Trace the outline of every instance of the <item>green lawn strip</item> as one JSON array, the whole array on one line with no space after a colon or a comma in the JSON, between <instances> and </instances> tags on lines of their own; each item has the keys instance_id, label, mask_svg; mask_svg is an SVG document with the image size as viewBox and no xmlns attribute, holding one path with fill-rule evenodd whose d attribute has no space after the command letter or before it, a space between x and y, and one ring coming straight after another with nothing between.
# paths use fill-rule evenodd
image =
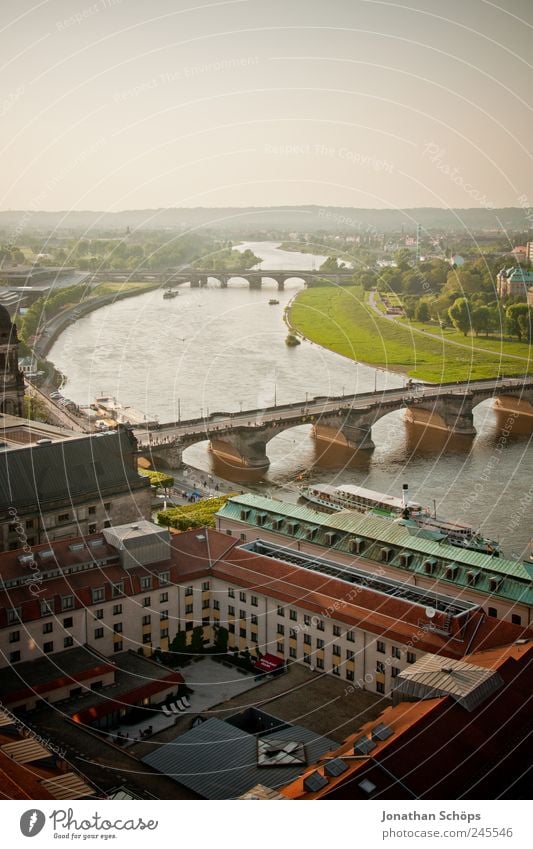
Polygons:
<instances>
[{"instance_id":1,"label":"green lawn strip","mask_svg":"<svg viewBox=\"0 0 533 849\"><path fill-rule=\"evenodd\" d=\"M495 376L501 372L507 374L522 374L528 371L526 361L503 359L499 351L471 352L446 343L445 339L424 338L423 334L411 332L406 324L382 318L364 302L365 294L360 287L352 286L348 288L314 288L303 291L297 297L290 308L290 321L293 327L310 340L349 358L373 365L404 371L411 376L432 382L462 380Z\"/></svg>"},{"instance_id":2,"label":"green lawn strip","mask_svg":"<svg viewBox=\"0 0 533 849\"><path fill-rule=\"evenodd\" d=\"M465 345L471 345L475 347L482 348L490 352L501 352L502 356L506 354L522 357L526 361L533 357L531 350L531 346L527 343L514 340L503 339L499 336L470 335L466 336L452 328L441 329L438 325L434 324L403 320L404 325L411 327L436 335L441 336L445 339Z\"/></svg>"},{"instance_id":3,"label":"green lawn strip","mask_svg":"<svg viewBox=\"0 0 533 849\"><path fill-rule=\"evenodd\" d=\"M139 282L117 281L111 281L109 282L102 282L91 291L91 295L96 296L119 293L127 291L132 291L148 289L153 287L153 282Z\"/></svg>"}]
</instances>

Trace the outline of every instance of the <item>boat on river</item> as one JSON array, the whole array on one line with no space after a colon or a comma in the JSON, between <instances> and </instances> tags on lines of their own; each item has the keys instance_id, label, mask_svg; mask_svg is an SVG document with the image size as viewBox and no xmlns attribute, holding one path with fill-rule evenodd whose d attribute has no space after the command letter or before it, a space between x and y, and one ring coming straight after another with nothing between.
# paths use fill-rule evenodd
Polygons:
<instances>
[{"instance_id":1,"label":"boat on river","mask_svg":"<svg viewBox=\"0 0 533 849\"><path fill-rule=\"evenodd\" d=\"M178 292L169 288L164 293L163 298L166 299L172 299L178 296Z\"/></svg>"},{"instance_id":2,"label":"boat on river","mask_svg":"<svg viewBox=\"0 0 533 849\"><path fill-rule=\"evenodd\" d=\"M470 525L451 521L439 516L417 502L408 499L408 485L404 484L401 498L382 493L355 485L334 486L324 484L299 488L299 492L304 499L332 512L346 510L353 510L372 517L382 518L405 526L410 534L435 541L442 541L455 546L497 556L501 553L499 542L485 538Z\"/></svg>"}]
</instances>

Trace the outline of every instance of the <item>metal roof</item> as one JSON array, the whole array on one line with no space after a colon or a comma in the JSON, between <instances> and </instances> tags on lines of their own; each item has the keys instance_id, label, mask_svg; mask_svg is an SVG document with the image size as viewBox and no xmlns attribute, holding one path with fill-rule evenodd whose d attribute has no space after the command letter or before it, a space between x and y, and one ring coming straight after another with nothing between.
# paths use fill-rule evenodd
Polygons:
<instances>
[{"instance_id":1,"label":"metal roof","mask_svg":"<svg viewBox=\"0 0 533 849\"><path fill-rule=\"evenodd\" d=\"M126 430L121 429L117 432L109 432L7 450L0 455L0 508L13 507L34 507L37 503L42 511L50 502L71 503L72 499L93 494L100 497L110 492L133 488L150 487L148 478L140 476L134 466L133 457L134 444L130 435Z\"/></svg>"},{"instance_id":2,"label":"metal roof","mask_svg":"<svg viewBox=\"0 0 533 849\"><path fill-rule=\"evenodd\" d=\"M448 695L452 697L468 711L472 711L490 695L503 685L503 680L498 672L490 668L482 667L460 660L454 660L433 654L426 654L415 663L401 672L397 677L394 692L395 697L411 699L424 699L440 697Z\"/></svg>"},{"instance_id":3,"label":"metal roof","mask_svg":"<svg viewBox=\"0 0 533 849\"><path fill-rule=\"evenodd\" d=\"M238 798L258 784L274 789L294 780L305 770L305 765L259 767L257 763L257 737L217 718L210 718L172 741L159 747L143 758L143 762L192 790L205 799L231 799ZM304 744L308 763L313 764L326 752L336 748L336 742L297 725L292 725L261 736L260 740L297 741Z\"/></svg>"},{"instance_id":4,"label":"metal roof","mask_svg":"<svg viewBox=\"0 0 533 849\"><path fill-rule=\"evenodd\" d=\"M253 494L243 494L230 498L217 514L221 517L236 520L268 530L274 517L283 520L299 521L295 531L291 534L284 526L271 528L276 532L296 540L309 540L308 531L314 528L313 543L349 554L348 544L351 537L358 537L370 543L364 551L363 558L381 561L379 546L384 544L394 546L398 554L409 552L413 554L412 562L400 562L398 558L392 560L391 565L413 572L424 573L426 559L434 557L445 567L452 565L457 566L457 574L452 575L444 569L440 574L432 576L439 580L459 586L469 586L468 572L474 567L480 570L480 579L476 584L476 590L533 605L533 584L526 565L520 562L473 551L411 535L405 527L387 519L376 518L350 511L327 514L303 506ZM497 590L490 587L489 580L494 577L504 578L503 583ZM250 510L245 519L240 516L241 508ZM331 536L331 532L337 532L339 537L332 545ZM256 521L257 512L267 514L260 522Z\"/></svg>"}]
</instances>

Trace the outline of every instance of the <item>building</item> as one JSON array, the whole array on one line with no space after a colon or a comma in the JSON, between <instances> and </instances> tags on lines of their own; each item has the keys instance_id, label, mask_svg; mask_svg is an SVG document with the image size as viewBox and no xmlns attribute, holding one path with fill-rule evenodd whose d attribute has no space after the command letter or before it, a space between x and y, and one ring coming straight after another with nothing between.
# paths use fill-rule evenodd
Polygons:
<instances>
[{"instance_id":1,"label":"building","mask_svg":"<svg viewBox=\"0 0 533 849\"><path fill-rule=\"evenodd\" d=\"M217 628L227 628L230 650L268 653L288 663L296 661L378 694L389 695L397 676L427 652L459 660L472 651L506 644L531 632L512 623L490 618L479 604L376 574L260 540L245 543L213 530L202 529L171 536L167 530L147 522L132 528L110 528L101 534L75 540L60 540L34 548L30 555L21 551L0 553L0 663L14 667L81 646L104 660L130 650L151 655L155 650L167 651L176 632L183 631L189 639L195 627L202 627L205 644L212 644Z\"/></svg>"},{"instance_id":2,"label":"building","mask_svg":"<svg viewBox=\"0 0 533 849\"><path fill-rule=\"evenodd\" d=\"M0 305L0 377L1 381L0 392L0 412L18 416L24 416L24 379L18 364L18 339L16 326L12 323L7 309Z\"/></svg>"},{"instance_id":3,"label":"building","mask_svg":"<svg viewBox=\"0 0 533 849\"><path fill-rule=\"evenodd\" d=\"M0 551L25 547L29 549L46 541L93 534L112 524L130 522L150 516L151 496L149 480L137 472L137 442L129 429L121 428L116 431L87 435L74 434L36 422L6 418L3 423L4 449L0 454Z\"/></svg>"},{"instance_id":4,"label":"building","mask_svg":"<svg viewBox=\"0 0 533 849\"><path fill-rule=\"evenodd\" d=\"M259 538L290 547L293 551L327 558L342 566L356 566L371 573L381 574L424 589L429 592L434 590L472 602L483 608L489 617L500 618L517 625L531 625L533 611L532 566L520 562L452 546L411 535L405 527L352 511L331 514L257 495L247 494L230 498L217 515L217 528L245 542Z\"/></svg>"},{"instance_id":5,"label":"building","mask_svg":"<svg viewBox=\"0 0 533 849\"><path fill-rule=\"evenodd\" d=\"M533 263L533 241L528 241L526 247L526 256L527 260Z\"/></svg>"},{"instance_id":6,"label":"building","mask_svg":"<svg viewBox=\"0 0 533 849\"><path fill-rule=\"evenodd\" d=\"M398 677L393 706L386 708L378 719L369 723L279 791L289 799L342 799L357 800L526 798L530 753L523 743L531 732L532 722L528 703L533 685L533 641L519 641L504 647L472 653L459 663L443 663L442 658L427 655Z\"/></svg>"},{"instance_id":7,"label":"building","mask_svg":"<svg viewBox=\"0 0 533 849\"><path fill-rule=\"evenodd\" d=\"M533 271L527 270L519 266L515 266L510 268L501 270L498 274L496 280L496 290L499 298L513 297L526 299L527 294L529 287L533 286Z\"/></svg>"}]
</instances>

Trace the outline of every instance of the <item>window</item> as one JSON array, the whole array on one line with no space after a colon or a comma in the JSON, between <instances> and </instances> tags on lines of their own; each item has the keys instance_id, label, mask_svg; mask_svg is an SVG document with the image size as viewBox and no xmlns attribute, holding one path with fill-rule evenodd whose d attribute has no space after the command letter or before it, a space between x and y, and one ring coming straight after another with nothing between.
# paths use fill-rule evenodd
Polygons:
<instances>
[{"instance_id":1,"label":"window","mask_svg":"<svg viewBox=\"0 0 533 849\"><path fill-rule=\"evenodd\" d=\"M74 608L74 597L71 595L67 596L63 596L61 600L61 606L63 611L68 610Z\"/></svg>"},{"instance_id":2,"label":"window","mask_svg":"<svg viewBox=\"0 0 533 849\"><path fill-rule=\"evenodd\" d=\"M88 509L88 514L91 515L95 515L96 513L96 506L89 506Z\"/></svg>"},{"instance_id":3,"label":"window","mask_svg":"<svg viewBox=\"0 0 533 849\"><path fill-rule=\"evenodd\" d=\"M53 624L52 622L48 622L43 625L42 629L42 633L45 634L51 633L53 630Z\"/></svg>"},{"instance_id":4,"label":"window","mask_svg":"<svg viewBox=\"0 0 533 849\"><path fill-rule=\"evenodd\" d=\"M143 591L150 590L152 587L152 577L150 576L142 576L140 579L140 589Z\"/></svg>"},{"instance_id":5,"label":"window","mask_svg":"<svg viewBox=\"0 0 533 849\"><path fill-rule=\"evenodd\" d=\"M208 598L206 598L202 600L202 609L209 609L210 605L210 599Z\"/></svg>"},{"instance_id":6,"label":"window","mask_svg":"<svg viewBox=\"0 0 533 849\"><path fill-rule=\"evenodd\" d=\"M311 616L307 615L304 615L304 623L306 626L310 626L311 624Z\"/></svg>"},{"instance_id":7,"label":"window","mask_svg":"<svg viewBox=\"0 0 533 849\"><path fill-rule=\"evenodd\" d=\"M289 635L291 639L296 639L297 633L296 635L296 630L292 628L290 628L289 631Z\"/></svg>"},{"instance_id":8,"label":"window","mask_svg":"<svg viewBox=\"0 0 533 849\"><path fill-rule=\"evenodd\" d=\"M354 652L351 650L346 650L346 659L349 660L353 660L354 658Z\"/></svg>"},{"instance_id":9,"label":"window","mask_svg":"<svg viewBox=\"0 0 533 849\"><path fill-rule=\"evenodd\" d=\"M258 605L258 597L254 595L252 595L251 598L251 606L257 607Z\"/></svg>"},{"instance_id":10,"label":"window","mask_svg":"<svg viewBox=\"0 0 533 849\"><path fill-rule=\"evenodd\" d=\"M258 623L258 619L257 615L253 614L252 613L250 618L252 626L253 625L257 625Z\"/></svg>"},{"instance_id":11,"label":"window","mask_svg":"<svg viewBox=\"0 0 533 849\"><path fill-rule=\"evenodd\" d=\"M332 673L337 676L340 676L340 670L338 666L333 666Z\"/></svg>"},{"instance_id":12,"label":"window","mask_svg":"<svg viewBox=\"0 0 533 849\"><path fill-rule=\"evenodd\" d=\"M235 614L235 609L233 605L228 605L228 615L230 616L234 616Z\"/></svg>"},{"instance_id":13,"label":"window","mask_svg":"<svg viewBox=\"0 0 533 849\"><path fill-rule=\"evenodd\" d=\"M303 662L307 664L310 664L311 662L311 658L309 654L308 653L304 653L303 658Z\"/></svg>"},{"instance_id":14,"label":"window","mask_svg":"<svg viewBox=\"0 0 533 849\"><path fill-rule=\"evenodd\" d=\"M336 625L333 625L333 635L337 637L340 637L341 635L341 630L340 626Z\"/></svg>"},{"instance_id":15,"label":"window","mask_svg":"<svg viewBox=\"0 0 533 849\"><path fill-rule=\"evenodd\" d=\"M282 642L277 642L277 649L278 653L283 653L284 651L284 643Z\"/></svg>"},{"instance_id":16,"label":"window","mask_svg":"<svg viewBox=\"0 0 533 849\"><path fill-rule=\"evenodd\" d=\"M113 607L112 612L114 616L119 615L121 615L123 609L122 604L114 604Z\"/></svg>"},{"instance_id":17,"label":"window","mask_svg":"<svg viewBox=\"0 0 533 849\"><path fill-rule=\"evenodd\" d=\"M216 600L213 600L213 609L216 610L220 610L220 603L218 599L214 599Z\"/></svg>"},{"instance_id":18,"label":"window","mask_svg":"<svg viewBox=\"0 0 533 849\"><path fill-rule=\"evenodd\" d=\"M242 602L246 603L246 593L244 592L240 592L239 595L239 600Z\"/></svg>"},{"instance_id":19,"label":"window","mask_svg":"<svg viewBox=\"0 0 533 849\"><path fill-rule=\"evenodd\" d=\"M123 629L123 625L121 621L120 623L115 623L113 626L113 631L116 633L122 633Z\"/></svg>"},{"instance_id":20,"label":"window","mask_svg":"<svg viewBox=\"0 0 533 849\"><path fill-rule=\"evenodd\" d=\"M113 647L113 651L116 653L121 652L123 649L123 640L119 640L114 643Z\"/></svg>"},{"instance_id":21,"label":"window","mask_svg":"<svg viewBox=\"0 0 533 849\"><path fill-rule=\"evenodd\" d=\"M111 503L107 502L109 503L104 503L104 510L107 512L109 512L111 508Z\"/></svg>"},{"instance_id":22,"label":"window","mask_svg":"<svg viewBox=\"0 0 533 849\"><path fill-rule=\"evenodd\" d=\"M280 623L278 623L277 628L277 633L280 635L284 635L285 632L284 625Z\"/></svg>"},{"instance_id":23,"label":"window","mask_svg":"<svg viewBox=\"0 0 533 849\"><path fill-rule=\"evenodd\" d=\"M253 632L253 630L250 635L250 638L252 642L257 642L258 638L257 632Z\"/></svg>"},{"instance_id":24,"label":"window","mask_svg":"<svg viewBox=\"0 0 533 849\"><path fill-rule=\"evenodd\" d=\"M193 604L187 604L185 607L185 613L188 614L192 614L193 612Z\"/></svg>"},{"instance_id":25,"label":"window","mask_svg":"<svg viewBox=\"0 0 533 849\"><path fill-rule=\"evenodd\" d=\"M386 693L385 692L385 687L383 683L378 681L377 683L376 681L376 692L382 694Z\"/></svg>"},{"instance_id":26,"label":"window","mask_svg":"<svg viewBox=\"0 0 533 849\"><path fill-rule=\"evenodd\" d=\"M346 679L349 681L354 681L354 672L355 671L348 669L346 671Z\"/></svg>"},{"instance_id":27,"label":"window","mask_svg":"<svg viewBox=\"0 0 533 849\"><path fill-rule=\"evenodd\" d=\"M145 607L149 607L151 603L151 597L144 597L143 600L143 606Z\"/></svg>"},{"instance_id":28,"label":"window","mask_svg":"<svg viewBox=\"0 0 533 849\"><path fill-rule=\"evenodd\" d=\"M9 655L9 660L12 664L20 661L21 655L19 650L15 650L17 651L10 652Z\"/></svg>"},{"instance_id":29,"label":"window","mask_svg":"<svg viewBox=\"0 0 533 849\"><path fill-rule=\"evenodd\" d=\"M324 640L322 639L317 639L316 642L316 646L319 650L324 648Z\"/></svg>"},{"instance_id":30,"label":"window","mask_svg":"<svg viewBox=\"0 0 533 849\"><path fill-rule=\"evenodd\" d=\"M233 588L228 588L228 597L231 598L235 598L235 593Z\"/></svg>"},{"instance_id":31,"label":"window","mask_svg":"<svg viewBox=\"0 0 533 849\"><path fill-rule=\"evenodd\" d=\"M297 621L297 611L292 609L290 609L290 615L289 613L290 619L290 620L295 621Z\"/></svg>"},{"instance_id":32,"label":"window","mask_svg":"<svg viewBox=\"0 0 533 849\"><path fill-rule=\"evenodd\" d=\"M318 620L317 624L316 625L317 630L322 631L324 631L324 623L322 620Z\"/></svg>"},{"instance_id":33,"label":"window","mask_svg":"<svg viewBox=\"0 0 533 849\"><path fill-rule=\"evenodd\" d=\"M143 644L147 644L151 643L151 634L152 633L148 632L144 634L142 640Z\"/></svg>"},{"instance_id":34,"label":"window","mask_svg":"<svg viewBox=\"0 0 533 849\"><path fill-rule=\"evenodd\" d=\"M89 523L88 528L88 532L89 534L93 534L96 533L97 527L96 523Z\"/></svg>"},{"instance_id":35,"label":"window","mask_svg":"<svg viewBox=\"0 0 533 849\"><path fill-rule=\"evenodd\" d=\"M188 597L193 595L193 588L192 586L188 586L185 590L185 596Z\"/></svg>"},{"instance_id":36,"label":"window","mask_svg":"<svg viewBox=\"0 0 533 849\"><path fill-rule=\"evenodd\" d=\"M69 513L65 513L63 514L59 514L57 518L58 523L59 522L65 522L70 520L70 515Z\"/></svg>"},{"instance_id":37,"label":"window","mask_svg":"<svg viewBox=\"0 0 533 849\"><path fill-rule=\"evenodd\" d=\"M316 658L316 667L319 669L324 669L324 661L323 659L319 657L320 658Z\"/></svg>"},{"instance_id":38,"label":"window","mask_svg":"<svg viewBox=\"0 0 533 849\"><path fill-rule=\"evenodd\" d=\"M497 609L492 607L488 607L488 616L493 617L497 617Z\"/></svg>"},{"instance_id":39,"label":"window","mask_svg":"<svg viewBox=\"0 0 533 849\"><path fill-rule=\"evenodd\" d=\"M73 627L73 619L72 617L68 617L64 619L63 620L63 626L65 629Z\"/></svg>"},{"instance_id":40,"label":"window","mask_svg":"<svg viewBox=\"0 0 533 849\"><path fill-rule=\"evenodd\" d=\"M73 646L73 641L74 643L72 636L69 636L65 637L63 642L64 644L64 648L68 648Z\"/></svg>"},{"instance_id":41,"label":"window","mask_svg":"<svg viewBox=\"0 0 533 849\"><path fill-rule=\"evenodd\" d=\"M168 610L162 610L160 613L160 619L161 621L168 620L169 616Z\"/></svg>"},{"instance_id":42,"label":"window","mask_svg":"<svg viewBox=\"0 0 533 849\"><path fill-rule=\"evenodd\" d=\"M233 623L229 623L228 626L228 631L229 633L234 634L235 632L235 626Z\"/></svg>"},{"instance_id":43,"label":"window","mask_svg":"<svg viewBox=\"0 0 533 849\"><path fill-rule=\"evenodd\" d=\"M9 633L9 643L13 643L21 641L20 640L20 631L16 630L18 631L13 631Z\"/></svg>"},{"instance_id":44,"label":"window","mask_svg":"<svg viewBox=\"0 0 533 849\"><path fill-rule=\"evenodd\" d=\"M209 591L210 587L210 582L208 581L204 581L202 584L202 591L205 592Z\"/></svg>"},{"instance_id":45,"label":"window","mask_svg":"<svg viewBox=\"0 0 533 849\"><path fill-rule=\"evenodd\" d=\"M187 621L185 624L185 630L187 631L191 631L193 628L193 622L191 621Z\"/></svg>"},{"instance_id":46,"label":"window","mask_svg":"<svg viewBox=\"0 0 533 849\"><path fill-rule=\"evenodd\" d=\"M289 650L289 654L291 658L296 659L297 655L296 650L295 648L290 648Z\"/></svg>"},{"instance_id":47,"label":"window","mask_svg":"<svg viewBox=\"0 0 533 849\"><path fill-rule=\"evenodd\" d=\"M391 667L391 678L395 678L399 675L400 671L401 670L397 667Z\"/></svg>"},{"instance_id":48,"label":"window","mask_svg":"<svg viewBox=\"0 0 533 849\"><path fill-rule=\"evenodd\" d=\"M92 588L92 602L94 603L105 600L105 591L103 587L98 588Z\"/></svg>"},{"instance_id":49,"label":"window","mask_svg":"<svg viewBox=\"0 0 533 849\"><path fill-rule=\"evenodd\" d=\"M55 613L54 599L49 599L47 600L41 600L41 616L46 616Z\"/></svg>"},{"instance_id":50,"label":"window","mask_svg":"<svg viewBox=\"0 0 533 849\"><path fill-rule=\"evenodd\" d=\"M163 639L168 638L169 634L169 629L167 628L162 628L160 632L160 638Z\"/></svg>"},{"instance_id":51,"label":"window","mask_svg":"<svg viewBox=\"0 0 533 849\"><path fill-rule=\"evenodd\" d=\"M46 653L52 653L54 649L54 645L53 641L49 641L51 642L45 642L43 645L43 652Z\"/></svg>"},{"instance_id":52,"label":"window","mask_svg":"<svg viewBox=\"0 0 533 849\"><path fill-rule=\"evenodd\" d=\"M407 652L406 658L407 662L408 663L412 664L416 662L416 657L415 653L411 652Z\"/></svg>"},{"instance_id":53,"label":"window","mask_svg":"<svg viewBox=\"0 0 533 849\"><path fill-rule=\"evenodd\" d=\"M246 619L246 612L244 609L240 609L239 614L239 618L242 619Z\"/></svg>"},{"instance_id":54,"label":"window","mask_svg":"<svg viewBox=\"0 0 533 849\"><path fill-rule=\"evenodd\" d=\"M246 638L246 628L240 628L239 633L240 637L242 638Z\"/></svg>"},{"instance_id":55,"label":"window","mask_svg":"<svg viewBox=\"0 0 533 849\"><path fill-rule=\"evenodd\" d=\"M401 652L399 647L393 646L391 649L391 653L393 658L400 659L401 657Z\"/></svg>"},{"instance_id":56,"label":"window","mask_svg":"<svg viewBox=\"0 0 533 849\"><path fill-rule=\"evenodd\" d=\"M150 615L146 615L142 617L142 624L143 626L150 625L151 621L151 617Z\"/></svg>"},{"instance_id":57,"label":"window","mask_svg":"<svg viewBox=\"0 0 533 849\"><path fill-rule=\"evenodd\" d=\"M381 661L377 661L376 666L376 672L379 673L385 673L385 664Z\"/></svg>"},{"instance_id":58,"label":"window","mask_svg":"<svg viewBox=\"0 0 533 849\"><path fill-rule=\"evenodd\" d=\"M311 635L307 633L306 632L303 636L303 640L304 644L309 645L311 645Z\"/></svg>"},{"instance_id":59,"label":"window","mask_svg":"<svg viewBox=\"0 0 533 849\"><path fill-rule=\"evenodd\" d=\"M240 536L241 543L242 542L246 542L246 540L247 538L245 533L241 533Z\"/></svg>"},{"instance_id":60,"label":"window","mask_svg":"<svg viewBox=\"0 0 533 849\"><path fill-rule=\"evenodd\" d=\"M170 572L166 571L165 572L161 572L159 575L159 586L161 587L166 585L170 583Z\"/></svg>"},{"instance_id":61,"label":"window","mask_svg":"<svg viewBox=\"0 0 533 849\"><path fill-rule=\"evenodd\" d=\"M118 582L112 586L112 597L116 597L122 595L124 592L124 583L125 582L122 581Z\"/></svg>"},{"instance_id":62,"label":"window","mask_svg":"<svg viewBox=\"0 0 533 849\"><path fill-rule=\"evenodd\" d=\"M32 519L27 519L25 525L27 530L28 529L32 529L34 526L34 520Z\"/></svg>"},{"instance_id":63,"label":"window","mask_svg":"<svg viewBox=\"0 0 533 849\"><path fill-rule=\"evenodd\" d=\"M96 620L97 619L103 619L104 617L104 610L102 609L97 609L94 614Z\"/></svg>"},{"instance_id":64,"label":"window","mask_svg":"<svg viewBox=\"0 0 533 849\"><path fill-rule=\"evenodd\" d=\"M12 624L20 621L21 607L11 608L7 610L7 618L8 624Z\"/></svg>"},{"instance_id":65,"label":"window","mask_svg":"<svg viewBox=\"0 0 533 849\"><path fill-rule=\"evenodd\" d=\"M341 649L339 645L335 644L332 647L332 654L335 656L339 656L340 658L341 653Z\"/></svg>"},{"instance_id":66,"label":"window","mask_svg":"<svg viewBox=\"0 0 533 849\"><path fill-rule=\"evenodd\" d=\"M95 639L99 639L103 638L104 634L104 627L100 627L95 629L94 633L94 637Z\"/></svg>"},{"instance_id":67,"label":"window","mask_svg":"<svg viewBox=\"0 0 533 849\"><path fill-rule=\"evenodd\" d=\"M208 616L206 616L202 618L202 626L209 626L210 624L210 617Z\"/></svg>"},{"instance_id":68,"label":"window","mask_svg":"<svg viewBox=\"0 0 533 849\"><path fill-rule=\"evenodd\" d=\"M277 615L283 617L284 615L284 610L283 606L279 606L278 604L277 609Z\"/></svg>"},{"instance_id":69,"label":"window","mask_svg":"<svg viewBox=\"0 0 533 849\"><path fill-rule=\"evenodd\" d=\"M164 603L168 602L168 592L163 592L165 593L160 593L159 599L159 603Z\"/></svg>"},{"instance_id":70,"label":"window","mask_svg":"<svg viewBox=\"0 0 533 849\"><path fill-rule=\"evenodd\" d=\"M521 625L521 616L517 614L512 614L511 620L513 624L517 625Z\"/></svg>"},{"instance_id":71,"label":"window","mask_svg":"<svg viewBox=\"0 0 533 849\"><path fill-rule=\"evenodd\" d=\"M377 652L381 653L385 653L385 643L382 641L377 640L376 647Z\"/></svg>"}]
</instances>

